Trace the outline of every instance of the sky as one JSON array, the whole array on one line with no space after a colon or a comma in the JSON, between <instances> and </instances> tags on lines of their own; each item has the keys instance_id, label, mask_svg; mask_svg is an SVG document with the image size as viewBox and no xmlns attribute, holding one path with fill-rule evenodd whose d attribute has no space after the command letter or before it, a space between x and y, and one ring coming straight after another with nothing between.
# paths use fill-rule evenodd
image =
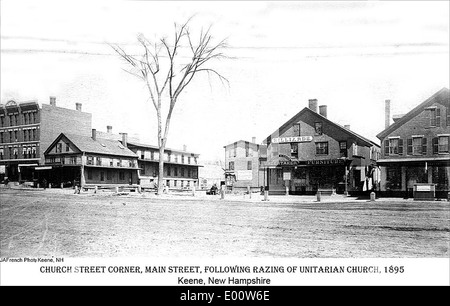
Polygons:
<instances>
[{"instance_id":1,"label":"sky","mask_svg":"<svg viewBox=\"0 0 450 306\"><path fill-rule=\"evenodd\" d=\"M13 99L18 102L34 100L49 104L49 96L56 96L57 106L74 109L77 102L82 103L83 111L93 113L93 128L106 132L106 125L112 125L114 133L124 132L139 136L142 143L157 144L156 115L143 82L123 70L128 67L109 46L116 43L131 53L137 52L137 36L142 34L149 39L172 38L175 23L180 24L191 18L190 29L194 36L209 27L215 41L227 40L227 47L222 51L229 57L212 63L213 67L229 80L228 86L212 76L198 75L181 95L173 113L167 146L179 150L186 144L188 151L199 153L202 160L224 159L224 146L241 139L250 141L255 136L257 144L309 104L308 99L318 99L318 105L328 105L328 119L342 125L350 125L353 131L378 143L376 135L384 129L384 100L391 99L391 114L404 114L444 87L449 88L449 1L223 1L39 1L1 0L1 59L1 104Z\"/></svg>"}]
</instances>

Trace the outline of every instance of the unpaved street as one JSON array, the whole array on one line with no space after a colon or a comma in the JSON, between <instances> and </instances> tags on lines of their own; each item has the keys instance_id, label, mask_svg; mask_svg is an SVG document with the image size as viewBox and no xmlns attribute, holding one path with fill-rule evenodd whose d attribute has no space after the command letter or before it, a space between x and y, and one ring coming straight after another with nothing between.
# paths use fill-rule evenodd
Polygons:
<instances>
[{"instance_id":1,"label":"unpaved street","mask_svg":"<svg viewBox=\"0 0 450 306\"><path fill-rule=\"evenodd\" d=\"M27 191L2 189L0 194L1 208L1 257L40 256L97 257L137 256L208 257L220 256L321 258L378 257L427 257L444 258L449 256L450 229L449 224L449 202L419 202L400 199L395 201L376 201L290 203L277 202L276 197L272 197L270 202L251 202L224 200L217 198L183 198L175 196L163 199L146 195L120 196L112 194L75 194L49 191Z\"/></svg>"}]
</instances>

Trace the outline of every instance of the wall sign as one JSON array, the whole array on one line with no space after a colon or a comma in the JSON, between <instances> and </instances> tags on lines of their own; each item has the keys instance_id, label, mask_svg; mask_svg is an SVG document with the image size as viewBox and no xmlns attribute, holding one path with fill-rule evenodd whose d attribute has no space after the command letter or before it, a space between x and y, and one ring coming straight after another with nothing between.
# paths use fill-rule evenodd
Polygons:
<instances>
[{"instance_id":1,"label":"wall sign","mask_svg":"<svg viewBox=\"0 0 450 306\"><path fill-rule=\"evenodd\" d=\"M272 139L272 143L283 143L300 142L309 142L313 140L313 137L311 136L295 136L293 137L282 137L274 138Z\"/></svg>"}]
</instances>

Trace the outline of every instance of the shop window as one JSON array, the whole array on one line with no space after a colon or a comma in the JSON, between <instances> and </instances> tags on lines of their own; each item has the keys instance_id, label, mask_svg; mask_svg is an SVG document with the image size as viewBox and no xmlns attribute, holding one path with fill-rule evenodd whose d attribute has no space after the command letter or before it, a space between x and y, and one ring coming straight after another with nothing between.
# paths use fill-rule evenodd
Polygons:
<instances>
[{"instance_id":1,"label":"shop window","mask_svg":"<svg viewBox=\"0 0 450 306\"><path fill-rule=\"evenodd\" d=\"M174 172L174 176L178 176L178 168L176 167L174 167L174 171L172 172Z\"/></svg>"},{"instance_id":2,"label":"shop window","mask_svg":"<svg viewBox=\"0 0 450 306\"><path fill-rule=\"evenodd\" d=\"M123 181L124 179L125 181L125 175L123 171L120 171L119 174L119 180Z\"/></svg>"},{"instance_id":3,"label":"shop window","mask_svg":"<svg viewBox=\"0 0 450 306\"><path fill-rule=\"evenodd\" d=\"M322 135L323 133L322 126L322 122L315 122L315 135Z\"/></svg>"},{"instance_id":4,"label":"shop window","mask_svg":"<svg viewBox=\"0 0 450 306\"><path fill-rule=\"evenodd\" d=\"M247 164L247 170L252 170L252 161L248 161Z\"/></svg>"},{"instance_id":5,"label":"shop window","mask_svg":"<svg viewBox=\"0 0 450 306\"><path fill-rule=\"evenodd\" d=\"M316 147L316 155L327 155L328 153L328 142L317 142L315 143Z\"/></svg>"},{"instance_id":6,"label":"shop window","mask_svg":"<svg viewBox=\"0 0 450 306\"><path fill-rule=\"evenodd\" d=\"M107 180L110 181L112 180L112 171L107 171L106 174Z\"/></svg>"},{"instance_id":7,"label":"shop window","mask_svg":"<svg viewBox=\"0 0 450 306\"><path fill-rule=\"evenodd\" d=\"M234 170L234 161L230 161L229 164L229 170Z\"/></svg>"},{"instance_id":8,"label":"shop window","mask_svg":"<svg viewBox=\"0 0 450 306\"><path fill-rule=\"evenodd\" d=\"M180 168L180 174L183 178L184 176L184 168Z\"/></svg>"},{"instance_id":9,"label":"shop window","mask_svg":"<svg viewBox=\"0 0 450 306\"><path fill-rule=\"evenodd\" d=\"M100 173L100 180L103 181L105 180L104 172L102 170Z\"/></svg>"},{"instance_id":10,"label":"shop window","mask_svg":"<svg viewBox=\"0 0 450 306\"><path fill-rule=\"evenodd\" d=\"M401 168L399 167L389 167L388 169L387 167L386 180L386 189L389 190L401 190L402 186L401 181L402 181L401 172Z\"/></svg>"},{"instance_id":11,"label":"shop window","mask_svg":"<svg viewBox=\"0 0 450 306\"><path fill-rule=\"evenodd\" d=\"M93 175L92 177L92 171L91 170L87 170L87 173L88 179L92 179Z\"/></svg>"},{"instance_id":12,"label":"shop window","mask_svg":"<svg viewBox=\"0 0 450 306\"><path fill-rule=\"evenodd\" d=\"M449 185L449 176L447 170L446 172L446 167L442 166L434 166L432 172L432 182L436 184L436 190L447 190Z\"/></svg>"}]
</instances>

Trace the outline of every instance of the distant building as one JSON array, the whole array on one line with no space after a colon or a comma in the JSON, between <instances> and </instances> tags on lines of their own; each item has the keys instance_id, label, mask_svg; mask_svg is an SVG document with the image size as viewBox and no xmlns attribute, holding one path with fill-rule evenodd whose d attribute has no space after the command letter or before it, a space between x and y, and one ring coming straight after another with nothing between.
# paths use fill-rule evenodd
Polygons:
<instances>
[{"instance_id":1,"label":"distant building","mask_svg":"<svg viewBox=\"0 0 450 306\"><path fill-rule=\"evenodd\" d=\"M76 103L76 110L67 109L56 106L56 97L50 97L50 104L42 104L41 108L36 101L24 102L18 103L12 100L8 101L5 105L0 105L0 180L6 176L11 181L32 181L36 176L36 171L40 171L40 167L45 163L44 152L56 137L62 132L67 132L80 135L90 135L92 118L91 114L81 111L82 103Z\"/></svg>"},{"instance_id":2,"label":"distant building","mask_svg":"<svg viewBox=\"0 0 450 306\"><path fill-rule=\"evenodd\" d=\"M265 172L265 178L264 185L270 194L285 194L287 189L290 194L315 194L319 189L323 192L357 194L377 187L379 172L375 165L380 153L380 146L368 139L352 131L349 126L342 126L331 121L327 117L327 105L320 105L317 113L317 99L310 99L308 108L306 107L277 129L262 142L267 145L267 160L261 164Z\"/></svg>"},{"instance_id":3,"label":"distant building","mask_svg":"<svg viewBox=\"0 0 450 306\"><path fill-rule=\"evenodd\" d=\"M382 158L377 162L382 171L381 190L384 195L408 197L412 197L414 185L418 184L435 184L435 197L446 198L449 191L450 163L450 119L449 92L448 88L444 88L402 116L393 116L394 123L390 125L390 100L386 100L385 129L377 135L382 144Z\"/></svg>"},{"instance_id":4,"label":"distant building","mask_svg":"<svg viewBox=\"0 0 450 306\"><path fill-rule=\"evenodd\" d=\"M221 185L225 185L225 168L222 161L217 160L213 161L206 161L202 160L202 167L199 168L199 185L200 189L209 189L215 184L219 189Z\"/></svg>"},{"instance_id":5,"label":"distant building","mask_svg":"<svg viewBox=\"0 0 450 306\"><path fill-rule=\"evenodd\" d=\"M138 170L137 155L118 141L101 138L97 138L96 130L92 128L92 137L86 136L62 133L56 138L44 153L46 166L39 173L39 180L41 184L44 177L48 183L59 187L61 183L66 184L70 186L74 184L82 186L89 184L97 185L126 184L138 184Z\"/></svg>"},{"instance_id":6,"label":"distant building","mask_svg":"<svg viewBox=\"0 0 450 306\"><path fill-rule=\"evenodd\" d=\"M199 154L188 152L185 150L177 150L166 148L164 152L164 173L163 178L166 186L172 189L176 189L191 188L192 186L199 187L199 167L203 167L199 163ZM139 171L139 180L141 185L145 186L152 185L156 186L159 175L159 147L151 145L127 141L125 138L122 142L123 145L128 147L131 151L135 153L138 159Z\"/></svg>"},{"instance_id":7,"label":"distant building","mask_svg":"<svg viewBox=\"0 0 450 306\"><path fill-rule=\"evenodd\" d=\"M253 190L259 190L264 184L264 177L263 179L264 172L260 170L260 160L265 154L266 146L255 143L255 138L253 138L252 142L240 140L228 145L224 146L225 152L225 183L228 190L239 191L244 191L249 187Z\"/></svg>"}]
</instances>

